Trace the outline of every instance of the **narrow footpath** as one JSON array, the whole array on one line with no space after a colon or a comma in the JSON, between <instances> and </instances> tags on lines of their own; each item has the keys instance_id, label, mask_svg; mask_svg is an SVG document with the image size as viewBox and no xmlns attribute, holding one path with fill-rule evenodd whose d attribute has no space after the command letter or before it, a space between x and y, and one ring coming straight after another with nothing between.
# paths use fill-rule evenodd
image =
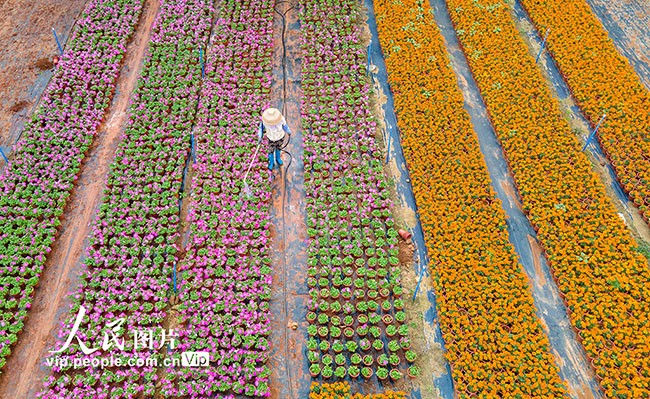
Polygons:
<instances>
[{"instance_id":1,"label":"narrow footpath","mask_svg":"<svg viewBox=\"0 0 650 399\"><path fill-rule=\"evenodd\" d=\"M273 172L271 220L272 224L273 273L272 296L270 304L271 311L270 360L269 365L272 371L270 378L271 399L301 399L309 397L310 377L306 355L306 306L308 298L307 279L307 244L303 152L303 140L301 130L300 102L302 95L300 83L301 67L300 26L297 0L278 0L275 7L274 30L273 80L270 106L280 108L292 132L290 141L285 149L290 155L282 153L283 167Z\"/></svg>"},{"instance_id":2,"label":"narrow footpath","mask_svg":"<svg viewBox=\"0 0 650 399\"><path fill-rule=\"evenodd\" d=\"M138 25L130 42L117 83L116 91L104 122L81 168L81 172L64 213L59 235L48 256L25 326L0 379L0 399L33 398L43 388L43 380L50 374L44 360L54 347L61 323L67 317L70 304L67 296L76 289L83 269L82 265L94 217L102 200L102 195L109 169L122 134L132 93L136 86L145 53L147 49L152 25L159 8L158 0L147 0Z\"/></svg>"},{"instance_id":3,"label":"narrow footpath","mask_svg":"<svg viewBox=\"0 0 650 399\"><path fill-rule=\"evenodd\" d=\"M465 101L465 108L469 114L488 168L492 184L507 216L509 238L529 279L537 314L550 341L551 351L560 370L560 374L573 398L603 398L596 377L569 321L565 305L554 281L533 227L524 213L503 153L488 115L487 110L457 38L444 0L430 0L436 22L445 40L453 68L457 76Z\"/></svg>"}]
</instances>

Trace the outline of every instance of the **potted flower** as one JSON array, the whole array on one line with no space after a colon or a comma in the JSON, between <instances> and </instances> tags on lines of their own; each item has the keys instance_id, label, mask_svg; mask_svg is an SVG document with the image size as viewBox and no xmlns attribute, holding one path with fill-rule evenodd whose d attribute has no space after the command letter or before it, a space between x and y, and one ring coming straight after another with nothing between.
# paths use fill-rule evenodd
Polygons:
<instances>
[{"instance_id":1,"label":"potted flower","mask_svg":"<svg viewBox=\"0 0 650 399\"><path fill-rule=\"evenodd\" d=\"M346 377L347 371L346 367L342 366L338 366L335 371L334 373L335 375L338 379L342 379Z\"/></svg>"},{"instance_id":2,"label":"potted flower","mask_svg":"<svg viewBox=\"0 0 650 399\"><path fill-rule=\"evenodd\" d=\"M411 365L407 370L407 375L411 378L415 378L420 375L421 370L420 369L417 365Z\"/></svg>"},{"instance_id":3,"label":"potted flower","mask_svg":"<svg viewBox=\"0 0 650 399\"><path fill-rule=\"evenodd\" d=\"M369 329L367 325L363 324L365 325L360 325L356 330L357 334L361 337L363 337L367 335Z\"/></svg>"},{"instance_id":4,"label":"potted flower","mask_svg":"<svg viewBox=\"0 0 650 399\"><path fill-rule=\"evenodd\" d=\"M339 340L335 340L333 344L332 343L332 348L335 353L337 353L337 354L342 352L344 348L343 344Z\"/></svg>"},{"instance_id":5,"label":"potted flower","mask_svg":"<svg viewBox=\"0 0 650 399\"><path fill-rule=\"evenodd\" d=\"M407 361L411 363L415 361L417 357L416 353L415 352L411 350L407 350L405 353L405 357Z\"/></svg>"},{"instance_id":6,"label":"potted flower","mask_svg":"<svg viewBox=\"0 0 650 399\"><path fill-rule=\"evenodd\" d=\"M389 362L392 366L397 367L400 363L400 358L394 353L392 353L389 357Z\"/></svg>"},{"instance_id":7,"label":"potted flower","mask_svg":"<svg viewBox=\"0 0 650 399\"><path fill-rule=\"evenodd\" d=\"M346 364L347 361L345 356L341 353L340 353L335 356L335 362L338 366L342 366Z\"/></svg>"},{"instance_id":8,"label":"potted flower","mask_svg":"<svg viewBox=\"0 0 650 399\"><path fill-rule=\"evenodd\" d=\"M384 381L387 379L389 374L387 369L383 367L378 367L376 371L376 374L379 380Z\"/></svg>"},{"instance_id":9,"label":"potted flower","mask_svg":"<svg viewBox=\"0 0 650 399\"><path fill-rule=\"evenodd\" d=\"M355 353L358 347L358 344L354 341L350 341L346 342L346 348L349 353Z\"/></svg>"},{"instance_id":10,"label":"potted flower","mask_svg":"<svg viewBox=\"0 0 650 399\"><path fill-rule=\"evenodd\" d=\"M365 338L364 338L359 341L359 345L362 350L362 351L366 351L370 349L372 345L371 341L369 339Z\"/></svg>"},{"instance_id":11,"label":"potted flower","mask_svg":"<svg viewBox=\"0 0 650 399\"><path fill-rule=\"evenodd\" d=\"M315 363L309 367L310 374L312 378L316 378L321 372L321 368L319 364Z\"/></svg>"},{"instance_id":12,"label":"potted flower","mask_svg":"<svg viewBox=\"0 0 650 399\"><path fill-rule=\"evenodd\" d=\"M397 369L392 369L390 372L390 376L391 380L396 381L402 378L403 374Z\"/></svg>"},{"instance_id":13,"label":"potted flower","mask_svg":"<svg viewBox=\"0 0 650 399\"><path fill-rule=\"evenodd\" d=\"M359 365L362 361L362 358L360 354L358 353L354 353L350 358L351 363L355 365Z\"/></svg>"},{"instance_id":14,"label":"potted flower","mask_svg":"<svg viewBox=\"0 0 650 399\"><path fill-rule=\"evenodd\" d=\"M334 360L334 358L329 354L325 354L322 358L321 360L324 366L331 366Z\"/></svg>"},{"instance_id":15,"label":"potted flower","mask_svg":"<svg viewBox=\"0 0 650 399\"><path fill-rule=\"evenodd\" d=\"M388 356L384 353L382 353L377 359L377 364L381 366L387 366L389 362L389 360Z\"/></svg>"},{"instance_id":16,"label":"potted flower","mask_svg":"<svg viewBox=\"0 0 650 399\"><path fill-rule=\"evenodd\" d=\"M379 351L383 350L384 346L384 342L380 339L377 339L373 341L373 348L378 351Z\"/></svg>"},{"instance_id":17,"label":"potted flower","mask_svg":"<svg viewBox=\"0 0 650 399\"><path fill-rule=\"evenodd\" d=\"M329 329L330 335L333 338L338 338L341 336L342 332L341 328L337 327L339 326L332 325Z\"/></svg>"},{"instance_id":18,"label":"potted flower","mask_svg":"<svg viewBox=\"0 0 650 399\"><path fill-rule=\"evenodd\" d=\"M354 379L358 378L360 374L360 370L358 366L354 365L352 365L348 367L347 372L350 376L350 377Z\"/></svg>"},{"instance_id":19,"label":"potted flower","mask_svg":"<svg viewBox=\"0 0 650 399\"><path fill-rule=\"evenodd\" d=\"M373 374L373 370L369 367L365 367L361 369L361 374L366 380L371 378Z\"/></svg>"},{"instance_id":20,"label":"potted flower","mask_svg":"<svg viewBox=\"0 0 650 399\"><path fill-rule=\"evenodd\" d=\"M318 327L318 334L321 338L325 338L328 336L329 330L327 326L320 326L322 327Z\"/></svg>"},{"instance_id":21,"label":"potted flower","mask_svg":"<svg viewBox=\"0 0 650 399\"><path fill-rule=\"evenodd\" d=\"M330 346L330 345L329 341L325 340L322 340L319 344L319 348L321 351L321 352L325 353L329 350Z\"/></svg>"},{"instance_id":22,"label":"potted flower","mask_svg":"<svg viewBox=\"0 0 650 399\"><path fill-rule=\"evenodd\" d=\"M374 362L374 357L371 355L365 355L362 360L364 365L367 366L372 366Z\"/></svg>"},{"instance_id":23,"label":"potted flower","mask_svg":"<svg viewBox=\"0 0 650 399\"><path fill-rule=\"evenodd\" d=\"M392 337L396 335L398 331L397 327L393 324L391 324L386 327L385 331L388 337Z\"/></svg>"},{"instance_id":24,"label":"potted flower","mask_svg":"<svg viewBox=\"0 0 650 399\"><path fill-rule=\"evenodd\" d=\"M406 318L406 313L403 311L397 311L395 314L395 320L401 323L405 322Z\"/></svg>"},{"instance_id":25,"label":"potted flower","mask_svg":"<svg viewBox=\"0 0 650 399\"><path fill-rule=\"evenodd\" d=\"M348 338L352 338L354 335L355 334L355 330L351 327L346 327L343 331L345 337Z\"/></svg>"},{"instance_id":26,"label":"potted flower","mask_svg":"<svg viewBox=\"0 0 650 399\"><path fill-rule=\"evenodd\" d=\"M333 368L332 370L331 366L324 366L321 371L321 375L325 378L327 379L331 378L333 374Z\"/></svg>"}]
</instances>

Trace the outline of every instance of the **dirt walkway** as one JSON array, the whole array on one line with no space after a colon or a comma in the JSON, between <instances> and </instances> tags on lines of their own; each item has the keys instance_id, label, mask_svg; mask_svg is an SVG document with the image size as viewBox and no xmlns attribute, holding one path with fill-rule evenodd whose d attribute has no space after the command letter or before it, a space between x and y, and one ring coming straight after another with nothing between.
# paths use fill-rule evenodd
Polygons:
<instances>
[{"instance_id":1,"label":"dirt walkway","mask_svg":"<svg viewBox=\"0 0 650 399\"><path fill-rule=\"evenodd\" d=\"M301 73L298 10L291 7L296 1L290 2L276 1L274 27L274 63L271 105L282 109L292 132L291 141L286 149L292 155L291 164L288 154L282 154L284 165L280 172L276 170L273 185L273 208L271 212L274 268L271 305L271 356L269 364L272 371L270 379L271 399L305 399L309 393L310 376L304 352L306 335L307 267L306 247L307 243L302 134L300 130L300 100L302 96L299 82ZM283 22L280 13L286 13L286 48L282 43ZM282 65L284 47L286 50L286 93L283 85L285 70ZM286 94L286 107L281 107ZM286 185L283 177L286 172Z\"/></svg>"},{"instance_id":2,"label":"dirt walkway","mask_svg":"<svg viewBox=\"0 0 650 399\"><path fill-rule=\"evenodd\" d=\"M78 284L78 278L83 268L82 263L94 216L101 202L103 190L111 163L127 118L127 110L132 92L135 88L149 40L152 25L159 6L158 1L147 1L140 22L127 51L124 65L117 83L117 90L105 122L101 127L83 166L82 171L65 212L59 236L48 256L25 327L0 379L0 399L33 398L41 388L43 380L50 372L43 364L49 350L53 350L61 322L65 320L70 303L66 295L75 290Z\"/></svg>"},{"instance_id":3,"label":"dirt walkway","mask_svg":"<svg viewBox=\"0 0 650 399\"><path fill-rule=\"evenodd\" d=\"M53 0L45 1L23 0L8 0L0 2L0 75L0 146L10 146L15 142L24 124L52 74L51 57L59 53L51 29L55 29L63 46L67 39L76 19L84 7L86 0Z\"/></svg>"}]
</instances>

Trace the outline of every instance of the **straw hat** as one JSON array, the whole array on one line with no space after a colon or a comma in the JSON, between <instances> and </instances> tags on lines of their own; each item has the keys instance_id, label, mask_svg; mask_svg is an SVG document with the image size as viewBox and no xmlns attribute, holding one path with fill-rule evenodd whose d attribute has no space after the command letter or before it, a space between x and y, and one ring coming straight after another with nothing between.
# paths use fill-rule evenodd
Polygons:
<instances>
[{"instance_id":1,"label":"straw hat","mask_svg":"<svg viewBox=\"0 0 650 399\"><path fill-rule=\"evenodd\" d=\"M282 121L283 117L281 113L278 109L274 108L269 108L265 110L264 111L262 115L262 121L266 124L270 126L280 124Z\"/></svg>"}]
</instances>

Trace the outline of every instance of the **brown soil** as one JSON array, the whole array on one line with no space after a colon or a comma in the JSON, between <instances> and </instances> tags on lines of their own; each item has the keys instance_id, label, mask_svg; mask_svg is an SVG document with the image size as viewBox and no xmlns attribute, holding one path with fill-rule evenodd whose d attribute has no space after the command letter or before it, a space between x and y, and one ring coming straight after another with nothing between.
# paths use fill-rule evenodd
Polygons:
<instances>
[{"instance_id":1,"label":"brown soil","mask_svg":"<svg viewBox=\"0 0 650 399\"><path fill-rule=\"evenodd\" d=\"M30 101L22 100L20 101L19 101L9 108L12 113L18 112L31 105Z\"/></svg>"},{"instance_id":2,"label":"brown soil","mask_svg":"<svg viewBox=\"0 0 650 399\"><path fill-rule=\"evenodd\" d=\"M24 329L0 379L0 399L33 398L42 387L42 381L50 373L44 364L48 351L54 349L60 323L65 320L70 304L67 294L75 290L78 285L78 278L83 268L82 263L94 216L100 204L108 172L127 119L127 109L131 95L136 86L143 58L148 45L151 28L159 5L157 1L147 1L137 30L129 46L117 85L116 95L106 117L106 122L102 125L82 167L81 174L64 213L58 238L48 256Z\"/></svg>"},{"instance_id":3,"label":"brown soil","mask_svg":"<svg viewBox=\"0 0 650 399\"><path fill-rule=\"evenodd\" d=\"M302 94L299 83L301 71L300 60L301 54L297 24L299 14L296 8L289 10L291 3L276 3L276 9L280 12L286 11L286 109L282 110L293 135L286 149L293 158L288 168L288 155L283 154L284 165L279 172L276 168L273 186L273 207L271 218L273 225L271 229L273 264L273 277L271 307L270 359L268 364L271 370L270 383L271 399L302 399L308 395L310 375L305 372L306 363L305 354L307 322L303 314L307 298L305 294L307 260L305 244L307 240L303 177L300 101ZM271 90L271 105L278 108L282 105L283 94L282 39L282 17L275 11L274 31L273 82ZM286 186L284 179L286 172Z\"/></svg>"},{"instance_id":4,"label":"brown soil","mask_svg":"<svg viewBox=\"0 0 650 399\"><path fill-rule=\"evenodd\" d=\"M87 0L50 0L46 1L24 0L2 0L0 4L0 74L0 145L8 146L14 143L23 124L43 89L48 78L52 63L52 57L59 53L51 29L55 28L63 45L75 21ZM14 104L28 105L18 109L14 108Z\"/></svg>"}]
</instances>

